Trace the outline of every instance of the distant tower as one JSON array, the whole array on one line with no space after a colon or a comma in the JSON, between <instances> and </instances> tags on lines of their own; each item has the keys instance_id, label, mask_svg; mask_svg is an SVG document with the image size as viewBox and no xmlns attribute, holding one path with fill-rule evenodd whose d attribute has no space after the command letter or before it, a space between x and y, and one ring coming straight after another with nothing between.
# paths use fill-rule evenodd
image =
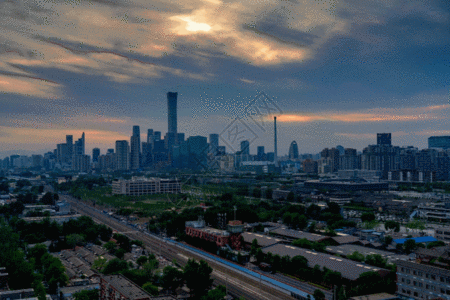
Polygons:
<instances>
[{"instance_id":1,"label":"distant tower","mask_svg":"<svg viewBox=\"0 0 450 300\"><path fill-rule=\"evenodd\" d=\"M211 134L209 135L210 153L214 154L212 155L217 155L218 151L219 143L219 135L217 134Z\"/></svg>"},{"instance_id":2,"label":"distant tower","mask_svg":"<svg viewBox=\"0 0 450 300\"><path fill-rule=\"evenodd\" d=\"M289 158L290 160L294 160L298 159L299 155L298 146L296 142L297 141L293 141L290 146L289 151Z\"/></svg>"},{"instance_id":3,"label":"distant tower","mask_svg":"<svg viewBox=\"0 0 450 300\"><path fill-rule=\"evenodd\" d=\"M274 118L274 158L275 166L278 166L278 162L277 149L277 130L276 119L276 115Z\"/></svg>"},{"instance_id":4,"label":"distant tower","mask_svg":"<svg viewBox=\"0 0 450 300\"><path fill-rule=\"evenodd\" d=\"M390 146L392 145L391 140L391 133L377 133L377 145L386 145Z\"/></svg>"},{"instance_id":5,"label":"distant tower","mask_svg":"<svg viewBox=\"0 0 450 300\"><path fill-rule=\"evenodd\" d=\"M93 156L93 162L98 162L98 158L100 155L100 149L98 148L93 148L93 153L92 158Z\"/></svg>"},{"instance_id":6,"label":"distant tower","mask_svg":"<svg viewBox=\"0 0 450 300\"><path fill-rule=\"evenodd\" d=\"M167 95L168 115L168 133L172 133L176 134L177 132L177 92L168 92Z\"/></svg>"},{"instance_id":7,"label":"distant tower","mask_svg":"<svg viewBox=\"0 0 450 300\"><path fill-rule=\"evenodd\" d=\"M129 168L129 161L130 163L129 156L129 146L128 141L124 140L119 140L121 141L116 141L116 150L115 148L116 156L116 166L117 170L128 170Z\"/></svg>"},{"instance_id":8,"label":"distant tower","mask_svg":"<svg viewBox=\"0 0 450 300\"><path fill-rule=\"evenodd\" d=\"M243 140L245 141L242 141L240 145L241 149L241 154L245 155L249 155L250 154L249 149L250 145L248 140Z\"/></svg>"},{"instance_id":9,"label":"distant tower","mask_svg":"<svg viewBox=\"0 0 450 300\"><path fill-rule=\"evenodd\" d=\"M257 160L260 161L264 161L265 159L265 150L264 146L258 146L257 149Z\"/></svg>"},{"instance_id":10,"label":"distant tower","mask_svg":"<svg viewBox=\"0 0 450 300\"><path fill-rule=\"evenodd\" d=\"M133 134L130 141L131 146L130 159L130 168L134 170L139 169L140 165L141 146L140 139L140 127L138 126L133 126Z\"/></svg>"}]
</instances>

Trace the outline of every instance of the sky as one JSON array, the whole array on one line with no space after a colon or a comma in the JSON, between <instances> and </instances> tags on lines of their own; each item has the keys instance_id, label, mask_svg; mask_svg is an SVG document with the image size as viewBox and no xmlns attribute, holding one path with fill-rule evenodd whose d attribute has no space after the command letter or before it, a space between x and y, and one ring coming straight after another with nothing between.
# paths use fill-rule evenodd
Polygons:
<instances>
[{"instance_id":1,"label":"sky","mask_svg":"<svg viewBox=\"0 0 450 300\"><path fill-rule=\"evenodd\" d=\"M115 140L130 139L133 125L140 125L143 141L148 128L167 133L167 92L178 92L178 130L187 136L220 134L220 143L230 151L237 149L240 140L249 139L251 153L256 153L256 146L263 145L267 151L273 151L273 117L277 115L278 155L287 154L290 142L296 140L300 153L316 153L326 147L342 146L362 150L365 146L376 143L376 132L391 132L393 145L427 148L427 137L434 135L450 135L449 73L450 69L450 1L406 0L278 0L233 1L229 0L5 0L0 2L0 155L44 153L65 142L65 134L73 134L76 141L85 131L87 152L98 146L103 153L114 146Z\"/></svg>"}]
</instances>

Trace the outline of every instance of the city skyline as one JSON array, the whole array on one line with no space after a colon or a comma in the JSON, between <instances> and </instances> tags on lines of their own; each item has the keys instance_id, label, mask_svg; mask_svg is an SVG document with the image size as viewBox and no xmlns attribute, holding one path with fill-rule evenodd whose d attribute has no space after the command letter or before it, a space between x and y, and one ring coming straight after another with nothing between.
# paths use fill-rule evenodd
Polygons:
<instances>
[{"instance_id":1,"label":"city skyline","mask_svg":"<svg viewBox=\"0 0 450 300\"><path fill-rule=\"evenodd\" d=\"M0 4L0 32L3 39L0 45L0 156L41 153L64 141L63 137L68 134L79 136L84 132L88 138L87 153L97 146L103 153L118 140L129 140L129 129L134 125L166 133L168 115L166 104L168 91L178 92L178 131L190 136L220 133L237 117L252 125L246 108L263 91L278 107L278 152L284 156L293 140L297 141L300 153L316 153L325 147L343 146L360 150L375 141L377 132L391 132L393 144L426 148L428 136L449 135L448 67L449 8L447 3L391 0L386 2L320 1L223 2L219 0L179 1L107 1L71 2L55 0L47 2L8 1ZM250 146L254 153L258 145L266 145L266 151L273 151L273 131L269 129L259 133Z\"/></svg>"}]
</instances>

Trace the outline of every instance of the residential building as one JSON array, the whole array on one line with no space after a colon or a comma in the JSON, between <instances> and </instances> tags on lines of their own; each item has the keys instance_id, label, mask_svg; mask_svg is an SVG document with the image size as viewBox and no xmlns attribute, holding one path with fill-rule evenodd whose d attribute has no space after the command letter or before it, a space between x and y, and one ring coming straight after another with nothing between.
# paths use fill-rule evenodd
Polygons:
<instances>
[{"instance_id":1,"label":"residential building","mask_svg":"<svg viewBox=\"0 0 450 300\"><path fill-rule=\"evenodd\" d=\"M446 299L450 300L450 270L426 264L421 264L417 262L409 261L401 261L397 261L397 294L405 299Z\"/></svg>"},{"instance_id":2,"label":"residential building","mask_svg":"<svg viewBox=\"0 0 450 300\"><path fill-rule=\"evenodd\" d=\"M432 136L428 138L428 148L436 148L449 149L450 147L450 136Z\"/></svg>"},{"instance_id":3,"label":"residential building","mask_svg":"<svg viewBox=\"0 0 450 300\"><path fill-rule=\"evenodd\" d=\"M377 145L385 145L390 146L392 145L391 140L391 133L377 133Z\"/></svg>"},{"instance_id":4,"label":"residential building","mask_svg":"<svg viewBox=\"0 0 450 300\"><path fill-rule=\"evenodd\" d=\"M443 241L447 243L450 243L450 227L447 226L447 227L442 226L435 229L435 238L441 241Z\"/></svg>"},{"instance_id":5,"label":"residential building","mask_svg":"<svg viewBox=\"0 0 450 300\"><path fill-rule=\"evenodd\" d=\"M218 152L219 142L219 135L217 134L210 134L209 137L209 143L210 147L209 148L209 152L215 156L216 156Z\"/></svg>"},{"instance_id":6,"label":"residential building","mask_svg":"<svg viewBox=\"0 0 450 300\"><path fill-rule=\"evenodd\" d=\"M112 186L112 193L117 194L131 196L136 196L156 194L176 194L181 192L181 183L176 179L147 178L133 178L130 180L121 180L113 181Z\"/></svg>"},{"instance_id":7,"label":"residential building","mask_svg":"<svg viewBox=\"0 0 450 300\"><path fill-rule=\"evenodd\" d=\"M115 150L116 162L116 166L117 170L129 170L129 162L130 164L129 155L129 148L128 141L124 140L120 140L122 141L116 141Z\"/></svg>"},{"instance_id":8,"label":"residential building","mask_svg":"<svg viewBox=\"0 0 450 300\"><path fill-rule=\"evenodd\" d=\"M152 297L146 292L137 285L121 275L110 275L106 276L102 276L100 282L100 300L115 300L119 299L124 300L150 300Z\"/></svg>"},{"instance_id":9,"label":"residential building","mask_svg":"<svg viewBox=\"0 0 450 300\"><path fill-rule=\"evenodd\" d=\"M430 221L449 222L450 220L450 202L428 202L426 203L420 203L417 209L418 213L418 217L426 219Z\"/></svg>"}]
</instances>

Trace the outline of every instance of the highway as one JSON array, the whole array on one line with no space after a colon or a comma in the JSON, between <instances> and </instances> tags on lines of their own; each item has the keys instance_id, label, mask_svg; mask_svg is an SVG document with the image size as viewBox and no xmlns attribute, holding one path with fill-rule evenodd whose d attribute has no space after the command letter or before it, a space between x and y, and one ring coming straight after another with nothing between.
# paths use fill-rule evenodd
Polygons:
<instances>
[{"instance_id":1,"label":"highway","mask_svg":"<svg viewBox=\"0 0 450 300\"><path fill-rule=\"evenodd\" d=\"M88 206L69 196L60 194L60 199L71 203L73 208L81 214L92 217L95 221L105 224L118 232L125 233L129 238L141 240L148 249L154 253L164 257L171 261L174 259L183 267L190 257L197 260L204 259L213 269L212 277L215 279L215 284L220 284L226 286L229 294L235 297L243 296L247 300L260 299L264 300L283 299L293 299L287 290L275 285L264 279L267 275L260 275L260 279L238 270L200 253L193 251L189 247L165 240L146 232L141 232L128 225L120 222L113 218L102 213L94 208Z\"/></svg>"}]
</instances>

